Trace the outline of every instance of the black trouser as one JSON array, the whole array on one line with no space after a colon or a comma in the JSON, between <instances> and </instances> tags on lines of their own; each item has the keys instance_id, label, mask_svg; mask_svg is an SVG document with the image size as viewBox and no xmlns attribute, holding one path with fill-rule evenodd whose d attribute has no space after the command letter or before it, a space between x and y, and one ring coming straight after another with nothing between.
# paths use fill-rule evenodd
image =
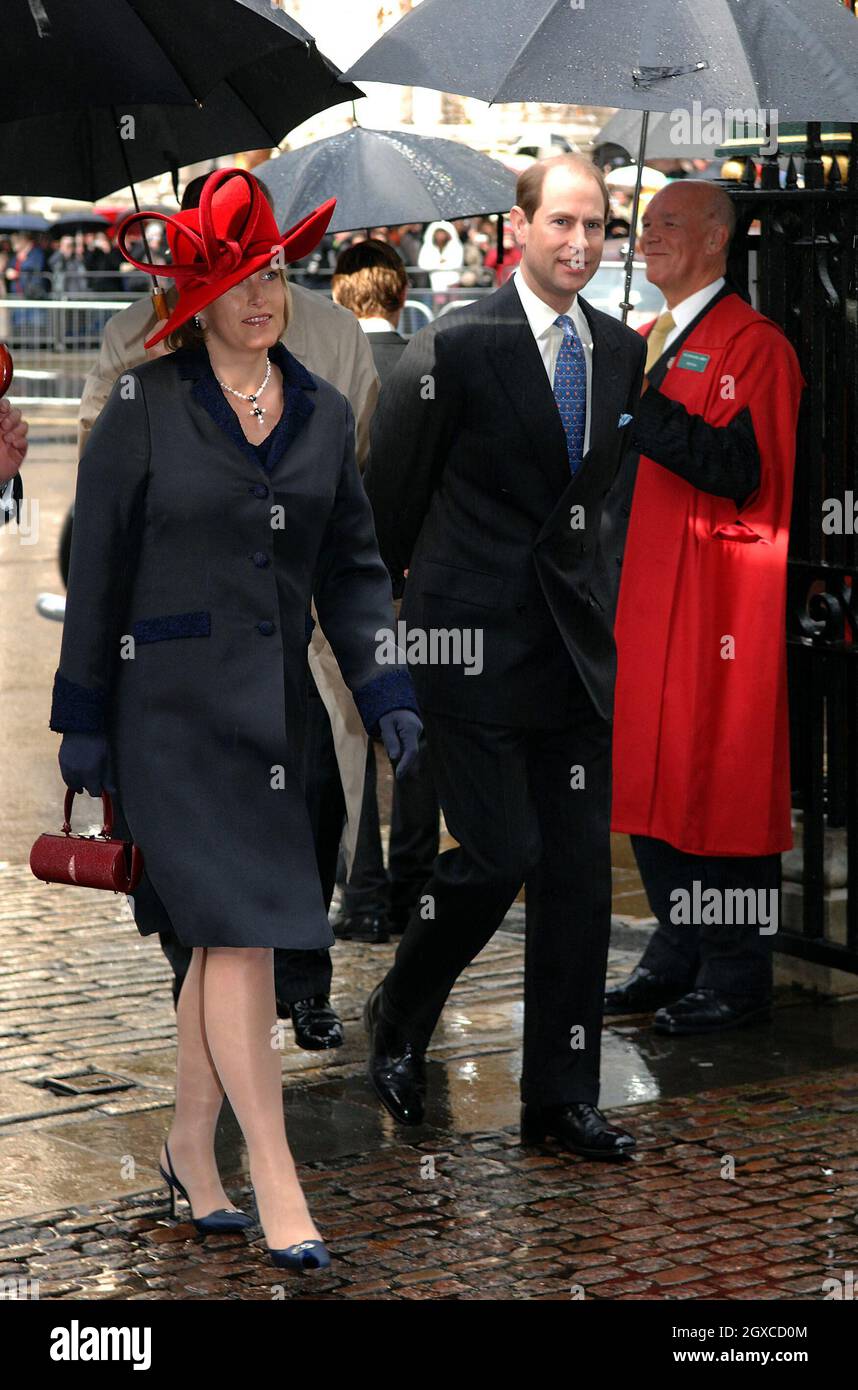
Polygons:
<instances>
[{"instance_id":1,"label":"black trouser","mask_svg":"<svg viewBox=\"0 0 858 1390\"><path fill-rule=\"evenodd\" d=\"M439 856L405 932L384 985L383 1013L419 1047L425 1047L453 983L497 930L524 881L526 888L525 1008L521 1099L543 1105L598 1100L602 1006L611 915L610 808L611 726L599 718L581 686L580 713L573 726L558 730L535 730L478 724L425 713L424 722L434 778L449 831L459 845ZM572 787L572 768L584 769L585 787Z\"/></svg>"},{"instance_id":2,"label":"black trouser","mask_svg":"<svg viewBox=\"0 0 858 1390\"><path fill-rule=\"evenodd\" d=\"M764 895L765 916L773 895L778 913L782 861L779 854L751 857L692 856L658 839L632 835L631 842L650 905L659 923L640 962L646 968L675 981L680 989L711 988L726 996L770 997L772 986L772 950L774 937L769 928L780 919L762 925L770 930L761 932L758 925L744 923L710 922L681 923L676 918L684 903L678 892L687 894L686 903L714 888L725 905L728 890Z\"/></svg>"},{"instance_id":3,"label":"black trouser","mask_svg":"<svg viewBox=\"0 0 858 1390\"><path fill-rule=\"evenodd\" d=\"M439 848L439 803L431 773L428 749L422 739L418 766L401 782L393 781L388 863L386 871L381 841L377 793L377 762L374 745L371 739L368 746L366 772L360 822L351 872L342 892L343 912L349 915L391 915L394 919L407 920L430 873Z\"/></svg>"},{"instance_id":4,"label":"black trouser","mask_svg":"<svg viewBox=\"0 0 858 1390\"><path fill-rule=\"evenodd\" d=\"M329 907L335 882L337 854L345 817L345 804L329 718L312 676L308 673L308 694L304 754L305 792L325 905ZM316 950L296 950L274 949L275 994L279 1004L330 993L332 974L330 951L323 948ZM180 944L172 933L159 933L162 948L174 972L173 994L176 1001L191 959L192 949Z\"/></svg>"}]
</instances>

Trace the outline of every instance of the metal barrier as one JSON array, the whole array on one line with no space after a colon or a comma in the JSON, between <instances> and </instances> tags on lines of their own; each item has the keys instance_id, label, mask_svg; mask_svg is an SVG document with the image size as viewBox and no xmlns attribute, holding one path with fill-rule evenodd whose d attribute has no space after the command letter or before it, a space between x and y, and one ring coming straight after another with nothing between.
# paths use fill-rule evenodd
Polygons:
<instances>
[{"instance_id":1,"label":"metal barrier","mask_svg":"<svg viewBox=\"0 0 858 1390\"><path fill-rule=\"evenodd\" d=\"M96 359L106 323L112 314L128 306L132 299L52 300L0 299L0 340L7 342L13 353L15 368L9 400L33 418L34 412L77 411L86 376Z\"/></svg>"},{"instance_id":2,"label":"metal barrier","mask_svg":"<svg viewBox=\"0 0 858 1390\"><path fill-rule=\"evenodd\" d=\"M107 320L143 295L133 295L122 298L94 297L87 299L0 299L0 341L7 341L14 355L15 369L9 400L35 420L77 410L86 376L96 361ZM464 289L439 292L415 290L406 302L399 329L407 338L440 314L445 314L460 302L468 303L489 289ZM322 288L312 292L325 294Z\"/></svg>"}]
</instances>

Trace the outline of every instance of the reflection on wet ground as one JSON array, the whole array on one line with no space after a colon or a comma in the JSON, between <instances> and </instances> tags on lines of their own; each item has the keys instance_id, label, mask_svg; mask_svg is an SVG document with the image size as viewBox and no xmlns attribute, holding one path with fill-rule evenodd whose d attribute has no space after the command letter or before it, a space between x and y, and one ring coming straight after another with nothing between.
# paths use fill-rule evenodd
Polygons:
<instances>
[{"instance_id":1,"label":"reflection on wet ground","mask_svg":"<svg viewBox=\"0 0 858 1390\"><path fill-rule=\"evenodd\" d=\"M640 1140L630 1164L602 1164L520 1144L517 1128L523 950L520 907L462 978L450 999L430 1053L428 1118L420 1129L399 1130L377 1104L366 1077L361 1007L396 946L336 945L333 999L345 1021L346 1045L331 1053L299 1052L288 1028L283 1064L286 1121L309 1201L334 1257L333 1270L307 1284L288 1282L266 1262L257 1227L247 1235L198 1238L186 1218L171 1223L155 1165L173 1101L174 1025L169 969L156 941L139 938L122 897L35 883L21 864L0 869L0 1275L25 1296L52 1299L267 1299L271 1298L490 1299L819 1297L824 1278L840 1278L858 1259L858 1004L816 1005L783 995L773 1023L705 1040L659 1038L642 1018L616 1022L604 1033L603 1106ZM230 1112L224 1111L217 1153L230 1196L251 1211L243 1141ZM612 978L622 978L639 956L635 929L622 928L609 962ZM87 1074L111 1072L132 1086L103 1094L86 1094ZM57 1093L43 1083L72 1074L80 1094Z\"/></svg>"},{"instance_id":2,"label":"reflection on wet ground","mask_svg":"<svg viewBox=\"0 0 858 1390\"><path fill-rule=\"evenodd\" d=\"M157 1181L155 1163L173 1097L174 1025L169 969L155 941L138 937L123 898L33 883L24 865L1 870L4 914L0 919L0 1174L0 1215L14 1215L132 1192ZM662 1099L858 1066L858 1003L812 1004L787 994L769 1024L708 1038L676 1040L654 1034L644 1018L614 1022L604 1034L602 1105L632 1107ZM521 1049L523 944L520 909L515 908L509 923L465 973L448 1003L430 1052L427 1123L408 1137L493 1131L518 1123ZM365 997L387 967L396 945L336 944L333 1002L343 1017L347 1042L335 1052L313 1053L297 1050L288 1024L284 1057L285 1106L291 1143L299 1160L307 1163L370 1150L393 1142L397 1129L378 1104L365 1076L365 1039L359 1017ZM45 1078L91 1070L111 1072L135 1083L129 1089L98 1095L61 1095L44 1088ZM243 1151L236 1125L225 1113L219 1154L225 1175L239 1179L244 1174ZM614 949L610 961L611 978L621 978L636 961L636 951ZM633 1108L625 1121L634 1128Z\"/></svg>"}]
</instances>

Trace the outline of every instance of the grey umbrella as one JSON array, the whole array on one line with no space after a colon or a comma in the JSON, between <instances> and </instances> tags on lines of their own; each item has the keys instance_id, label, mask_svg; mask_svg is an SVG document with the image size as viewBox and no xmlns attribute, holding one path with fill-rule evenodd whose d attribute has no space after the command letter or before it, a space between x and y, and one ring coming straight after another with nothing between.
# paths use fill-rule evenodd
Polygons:
<instances>
[{"instance_id":1,"label":"grey umbrella","mask_svg":"<svg viewBox=\"0 0 858 1390\"><path fill-rule=\"evenodd\" d=\"M642 110L640 151L645 150L649 111L724 112L751 107L760 111L764 120L775 125L779 108L789 111L792 119L858 120L858 22L837 0L617 0L603 4L573 4L566 0L494 0L490 24L486 23L485 0L424 0L354 63L343 78L427 87L497 102L587 103ZM630 238L623 317L628 313L634 237ZM479 43L452 45L453 33L479 33ZM633 206L633 230L636 225L640 186L638 179Z\"/></svg>"},{"instance_id":2,"label":"grey umbrella","mask_svg":"<svg viewBox=\"0 0 858 1390\"><path fill-rule=\"evenodd\" d=\"M291 225L331 195L338 200L328 231L335 232L376 226L459 218L479 213L506 212L515 202L516 177L504 165L457 141L417 136L409 133L356 128L328 137L265 162L253 171L272 191L280 225Z\"/></svg>"},{"instance_id":3,"label":"grey umbrella","mask_svg":"<svg viewBox=\"0 0 858 1390\"><path fill-rule=\"evenodd\" d=\"M649 116L645 153L646 159L702 159L711 160L713 156L713 146L702 141L690 142L683 139L685 132L670 113L656 112ZM640 156L641 114L637 111L619 109L598 132L593 142L596 147L606 144L616 144L631 153L637 148Z\"/></svg>"}]
</instances>

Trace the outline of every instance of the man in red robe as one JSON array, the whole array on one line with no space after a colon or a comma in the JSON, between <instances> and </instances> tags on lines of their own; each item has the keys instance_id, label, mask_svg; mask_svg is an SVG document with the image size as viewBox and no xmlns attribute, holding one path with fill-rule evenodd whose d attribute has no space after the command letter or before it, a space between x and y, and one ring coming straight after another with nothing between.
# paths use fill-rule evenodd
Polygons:
<instances>
[{"instance_id":1,"label":"man in red robe","mask_svg":"<svg viewBox=\"0 0 858 1390\"><path fill-rule=\"evenodd\" d=\"M691 1034L718 1030L767 1017L771 999L772 943L778 924L781 852L792 846L784 621L786 569L797 419L803 379L794 350L778 327L747 304L724 279L735 214L728 193L712 184L688 180L669 184L652 199L644 216L641 243L649 280L663 291L667 308L649 329L644 389L633 427L633 443L640 449L616 621L618 660L613 749L613 829L628 833L658 927L632 976L605 996L607 1014L656 1011L654 1025L662 1033Z\"/></svg>"}]
</instances>

